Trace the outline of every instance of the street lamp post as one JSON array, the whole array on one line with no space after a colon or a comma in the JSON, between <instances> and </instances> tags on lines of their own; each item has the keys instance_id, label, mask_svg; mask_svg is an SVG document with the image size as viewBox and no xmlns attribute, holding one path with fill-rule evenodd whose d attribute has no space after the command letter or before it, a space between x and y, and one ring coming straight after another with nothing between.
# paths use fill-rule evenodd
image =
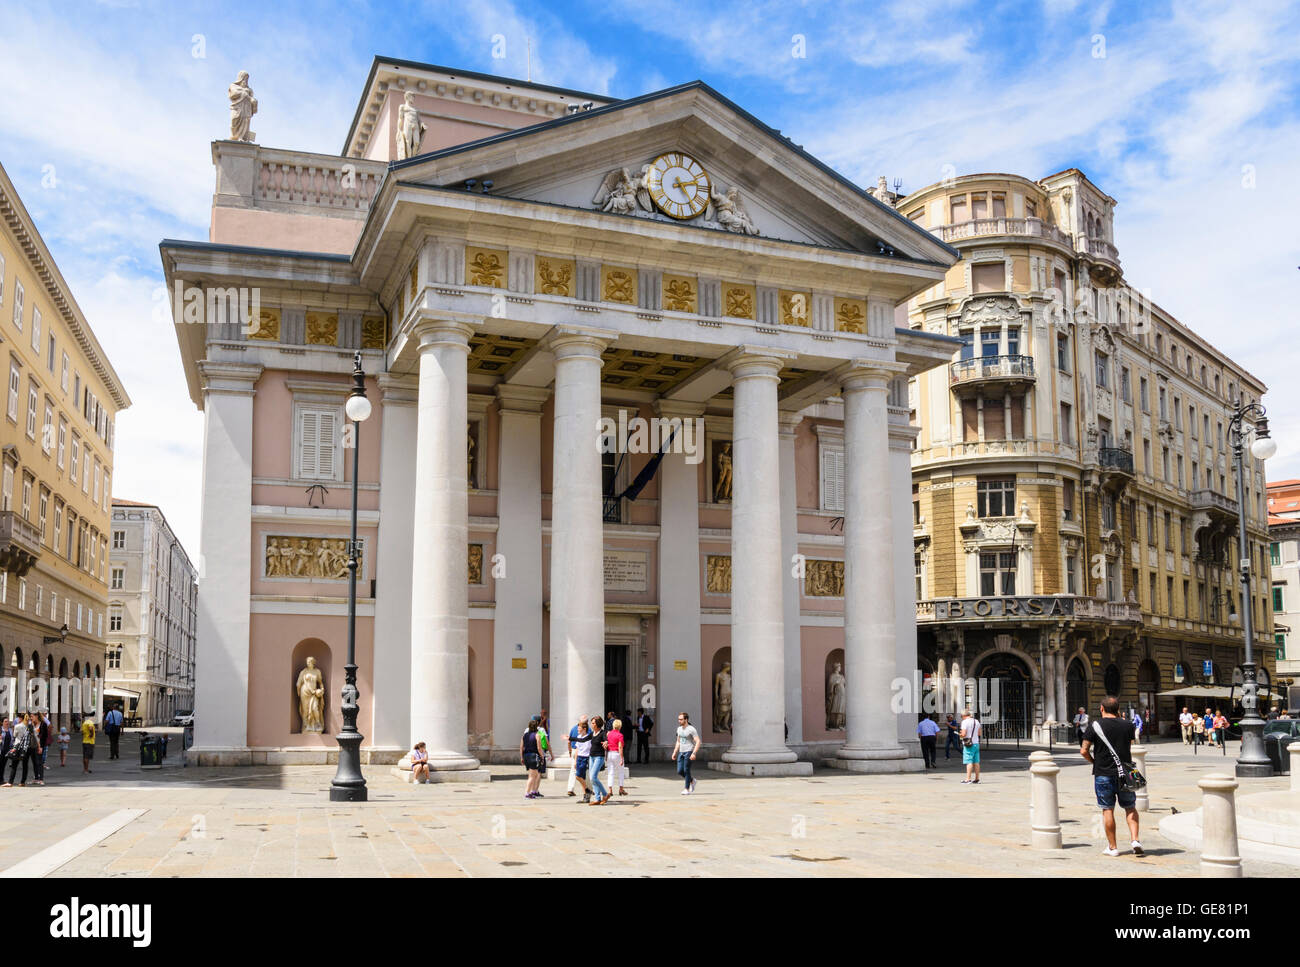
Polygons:
<instances>
[{"instance_id":1,"label":"street lamp post","mask_svg":"<svg viewBox=\"0 0 1300 967\"><path fill-rule=\"evenodd\" d=\"M1252 457L1264 461L1276 453L1277 444L1269 435L1265 408L1256 403L1244 403L1239 400L1232 403L1234 408L1229 423L1229 437L1232 443L1236 463L1239 530L1239 570L1242 589L1241 617L1245 640L1244 661L1242 665L1242 744L1235 771L1238 777L1270 777L1274 771L1265 751L1263 739L1264 721L1259 717L1256 669L1253 657L1254 619L1251 591L1251 559L1247 535L1246 483L1244 458L1246 438L1252 431L1245 421L1253 419L1254 442L1250 446Z\"/></svg>"},{"instance_id":2,"label":"street lamp post","mask_svg":"<svg viewBox=\"0 0 1300 967\"><path fill-rule=\"evenodd\" d=\"M355 653L356 587L359 549L357 535L359 448L360 425L371 414L371 404L365 394L365 377L361 364L361 355L358 351L354 356L353 387L345 406L346 415L354 424L352 447L353 452L351 522L348 563L349 582L347 657L341 707L344 725L337 738L339 749L337 770L330 789L330 801L365 802L368 797L366 784L360 768L360 745L364 738L357 729L358 705Z\"/></svg>"}]
</instances>

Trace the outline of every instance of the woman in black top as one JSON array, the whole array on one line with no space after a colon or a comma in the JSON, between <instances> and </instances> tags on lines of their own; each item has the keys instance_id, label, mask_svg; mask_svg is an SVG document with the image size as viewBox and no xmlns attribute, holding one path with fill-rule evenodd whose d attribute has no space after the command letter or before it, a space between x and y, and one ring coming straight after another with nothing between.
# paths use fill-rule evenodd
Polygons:
<instances>
[{"instance_id":1,"label":"woman in black top","mask_svg":"<svg viewBox=\"0 0 1300 967\"><path fill-rule=\"evenodd\" d=\"M538 728L540 723L538 717L534 716L530 721L527 729L521 739L520 751L521 761L527 770L528 776L527 788L523 798L532 799L542 797L538 789L540 782L540 762L541 750L539 744Z\"/></svg>"},{"instance_id":2,"label":"woman in black top","mask_svg":"<svg viewBox=\"0 0 1300 967\"><path fill-rule=\"evenodd\" d=\"M589 762L589 780L591 787L595 793L595 797L590 805L595 806L603 804L610 798L610 794L600 782L599 773L604 768L607 745L608 731L605 727L605 723L599 715L591 719L592 741Z\"/></svg>"}]
</instances>

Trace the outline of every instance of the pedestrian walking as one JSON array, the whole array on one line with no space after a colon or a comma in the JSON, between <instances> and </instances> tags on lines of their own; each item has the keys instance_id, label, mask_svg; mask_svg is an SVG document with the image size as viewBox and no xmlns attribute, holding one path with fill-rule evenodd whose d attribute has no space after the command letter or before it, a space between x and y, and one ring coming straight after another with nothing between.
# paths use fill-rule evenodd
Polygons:
<instances>
[{"instance_id":1,"label":"pedestrian walking","mask_svg":"<svg viewBox=\"0 0 1300 967\"><path fill-rule=\"evenodd\" d=\"M1199 713L1192 713L1192 725L1193 741L1194 747L1198 747L1203 744L1205 732L1204 720Z\"/></svg>"},{"instance_id":2,"label":"pedestrian walking","mask_svg":"<svg viewBox=\"0 0 1300 967\"><path fill-rule=\"evenodd\" d=\"M29 712L27 716L30 739L28 750L28 757L31 762L35 785L44 785L44 743L41 738L43 727L40 714L36 712Z\"/></svg>"},{"instance_id":3,"label":"pedestrian walking","mask_svg":"<svg viewBox=\"0 0 1300 967\"><path fill-rule=\"evenodd\" d=\"M939 726L930 715L923 715L918 724L917 733L920 737L920 742L925 768L937 768L937 735L939 731Z\"/></svg>"},{"instance_id":4,"label":"pedestrian walking","mask_svg":"<svg viewBox=\"0 0 1300 967\"><path fill-rule=\"evenodd\" d=\"M1214 728L1218 743L1221 748L1226 747L1226 736L1229 723L1225 715L1220 710L1216 712L1214 720Z\"/></svg>"},{"instance_id":5,"label":"pedestrian walking","mask_svg":"<svg viewBox=\"0 0 1300 967\"><path fill-rule=\"evenodd\" d=\"M412 779L416 782L422 784L427 783L429 779L429 762L426 743L422 741L416 743L411 752Z\"/></svg>"},{"instance_id":6,"label":"pedestrian walking","mask_svg":"<svg viewBox=\"0 0 1300 967\"><path fill-rule=\"evenodd\" d=\"M586 715L581 715L576 726L570 732L568 739L569 754L574 762L570 772L568 796L575 796L573 788L575 783L581 783L583 790L582 803L590 803L590 789L588 783L591 744L592 738Z\"/></svg>"},{"instance_id":7,"label":"pedestrian walking","mask_svg":"<svg viewBox=\"0 0 1300 967\"><path fill-rule=\"evenodd\" d=\"M41 749L41 762L42 784L44 770L48 761L48 753L52 729L47 709L42 709L37 712L38 732Z\"/></svg>"},{"instance_id":8,"label":"pedestrian walking","mask_svg":"<svg viewBox=\"0 0 1300 967\"><path fill-rule=\"evenodd\" d=\"M946 716L946 734L945 759L949 759L951 751L955 748L958 752L962 752L962 745L960 741L960 726L955 720L953 714L949 713Z\"/></svg>"},{"instance_id":9,"label":"pedestrian walking","mask_svg":"<svg viewBox=\"0 0 1300 967\"><path fill-rule=\"evenodd\" d=\"M1183 744L1188 745L1192 744L1193 738L1193 723L1194 717L1189 711L1188 707L1183 707L1179 717L1180 730Z\"/></svg>"},{"instance_id":10,"label":"pedestrian walking","mask_svg":"<svg viewBox=\"0 0 1300 967\"><path fill-rule=\"evenodd\" d=\"M29 753L32 741L31 731L27 723L25 714L20 714L15 717L12 729L13 738L8 755L8 779L3 785L7 787L12 787L21 763L22 775L19 785L25 787L27 778Z\"/></svg>"},{"instance_id":11,"label":"pedestrian walking","mask_svg":"<svg viewBox=\"0 0 1300 967\"><path fill-rule=\"evenodd\" d=\"M599 714L590 720L591 740L589 763L589 775L591 787L595 795L589 804L593 806L603 805L610 798L610 792L602 785L599 775L605 764L605 758L609 733L605 726L605 720Z\"/></svg>"},{"instance_id":12,"label":"pedestrian walking","mask_svg":"<svg viewBox=\"0 0 1300 967\"><path fill-rule=\"evenodd\" d=\"M83 765L83 773L88 775L92 772L90 765L94 757L96 738L96 726L92 718L88 716L83 719L81 726Z\"/></svg>"},{"instance_id":13,"label":"pedestrian walking","mask_svg":"<svg viewBox=\"0 0 1300 967\"><path fill-rule=\"evenodd\" d=\"M1131 716L1137 742L1140 744L1144 725L1144 719L1140 712L1133 710Z\"/></svg>"},{"instance_id":14,"label":"pedestrian walking","mask_svg":"<svg viewBox=\"0 0 1300 967\"><path fill-rule=\"evenodd\" d=\"M103 721L104 731L110 741L109 760L120 758L119 743L124 720L120 705L115 705L105 716Z\"/></svg>"},{"instance_id":15,"label":"pedestrian walking","mask_svg":"<svg viewBox=\"0 0 1300 967\"><path fill-rule=\"evenodd\" d=\"M538 731L541 719L537 716L533 716L521 738L520 749L520 759L527 772L527 784L524 798L533 799L541 797L538 787L540 783L539 763L541 752Z\"/></svg>"},{"instance_id":16,"label":"pedestrian walking","mask_svg":"<svg viewBox=\"0 0 1300 967\"><path fill-rule=\"evenodd\" d=\"M676 763L677 773L683 777L685 785L681 795L691 795L695 790L696 782L691 773L691 764L695 759L701 743L698 731L690 724L688 713L681 712L677 719L676 739L673 750L672 756ZM692 745L689 751L685 748L688 744Z\"/></svg>"},{"instance_id":17,"label":"pedestrian walking","mask_svg":"<svg viewBox=\"0 0 1300 967\"><path fill-rule=\"evenodd\" d=\"M1081 742L1085 733L1088 728L1090 719L1084 707L1079 707L1075 716L1073 717L1072 722L1075 728L1075 740Z\"/></svg>"},{"instance_id":18,"label":"pedestrian walking","mask_svg":"<svg viewBox=\"0 0 1300 967\"><path fill-rule=\"evenodd\" d=\"M651 730L655 724L647 709L643 708L636 722L636 763L650 763L650 755L649 746Z\"/></svg>"},{"instance_id":19,"label":"pedestrian walking","mask_svg":"<svg viewBox=\"0 0 1300 967\"><path fill-rule=\"evenodd\" d=\"M968 707L962 711L961 735L963 763L966 768L966 777L961 784L978 784L980 772L980 741L982 733L982 725Z\"/></svg>"},{"instance_id":20,"label":"pedestrian walking","mask_svg":"<svg viewBox=\"0 0 1300 967\"><path fill-rule=\"evenodd\" d=\"M1108 846L1103 852L1108 856L1118 856L1114 810L1116 802L1125 810L1134 856L1144 855L1139 838L1139 819L1136 807L1136 792L1130 785L1129 772L1132 768L1131 746L1137 736L1135 723L1119 718L1119 700L1113 696L1106 696L1100 706L1101 717L1092 726L1081 745L1081 754L1092 766L1096 801L1102 812L1103 824ZM1102 746L1097 755L1092 754L1094 745Z\"/></svg>"},{"instance_id":21,"label":"pedestrian walking","mask_svg":"<svg viewBox=\"0 0 1300 967\"><path fill-rule=\"evenodd\" d=\"M11 720L5 716L0 724L0 782L3 782L3 776L5 764L13 747L14 738ZM10 783L3 783L6 787Z\"/></svg>"},{"instance_id":22,"label":"pedestrian walking","mask_svg":"<svg viewBox=\"0 0 1300 967\"><path fill-rule=\"evenodd\" d=\"M616 789L620 796L626 796L623 758L626 744L626 737L623 733L623 720L615 720L607 738L607 758L611 796Z\"/></svg>"},{"instance_id":23,"label":"pedestrian walking","mask_svg":"<svg viewBox=\"0 0 1300 967\"><path fill-rule=\"evenodd\" d=\"M546 719L546 713L544 708L539 716L538 736L540 749L539 770L540 779L545 779L547 770L547 762L551 755L548 732L545 725Z\"/></svg>"}]
</instances>

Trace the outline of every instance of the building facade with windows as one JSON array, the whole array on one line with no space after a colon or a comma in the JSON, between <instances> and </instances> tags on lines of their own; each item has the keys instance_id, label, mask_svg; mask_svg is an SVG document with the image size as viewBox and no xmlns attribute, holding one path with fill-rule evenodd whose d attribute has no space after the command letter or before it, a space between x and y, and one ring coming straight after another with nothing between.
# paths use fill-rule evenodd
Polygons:
<instances>
[{"instance_id":1,"label":"building facade with windows","mask_svg":"<svg viewBox=\"0 0 1300 967\"><path fill-rule=\"evenodd\" d=\"M1243 652L1237 561L1237 514L1247 514L1257 642L1271 666L1273 633L1268 587L1268 540L1262 464L1248 455L1244 498L1237 485L1228 427L1233 400L1260 401L1266 387L1216 348L1136 291L1123 275L1111 225L1115 202L1075 168L1035 181L1009 174L969 175L899 198L899 211L961 251L963 260L907 307L912 329L961 339L949 367L921 374L910 386L910 406L921 431L913 457L914 558L921 665L938 679L997 678L1002 684L1002 721L989 729L1029 737L1113 692L1129 707L1150 709L1155 728L1172 729L1180 697L1159 694L1183 688L1222 700Z\"/></svg>"},{"instance_id":2,"label":"building facade with windows","mask_svg":"<svg viewBox=\"0 0 1300 967\"><path fill-rule=\"evenodd\" d=\"M147 727L169 723L177 711L193 711L197 602L197 573L159 506L114 498L110 541L108 617L106 652L106 694L111 702L121 704L125 717Z\"/></svg>"},{"instance_id":3,"label":"building facade with windows","mask_svg":"<svg viewBox=\"0 0 1300 967\"><path fill-rule=\"evenodd\" d=\"M1271 577L1270 588L1270 604L1274 620L1274 637L1279 675L1290 679L1300 678L1300 480L1290 479L1269 482L1267 486L1269 521Z\"/></svg>"},{"instance_id":4,"label":"building facade with windows","mask_svg":"<svg viewBox=\"0 0 1300 967\"><path fill-rule=\"evenodd\" d=\"M310 155L231 140L212 145L218 178L209 240L164 242L161 251L189 388L206 421L194 757L201 762L324 761L335 753L346 650L348 527L353 456L359 456L358 680L364 755L390 761L425 740L436 768L473 774L481 758L513 762L528 718L545 707L557 730L583 712L652 708L660 756L672 745L675 714L686 710L725 767L757 775L806 770L815 754L870 772L918 768L914 718L891 712L892 684L915 670L910 535L892 522L906 519L910 444L905 378L951 357L949 336L896 328L895 307L941 279L957 253L698 81L624 101L411 62L377 59L339 156ZM355 352L360 354L373 413L356 434L342 419ZM201 315L215 289L258 296L258 313ZM313 730L317 688L324 690L323 730Z\"/></svg>"},{"instance_id":5,"label":"building facade with windows","mask_svg":"<svg viewBox=\"0 0 1300 967\"><path fill-rule=\"evenodd\" d=\"M50 697L50 683L77 681L74 703L55 712L59 724L70 724L74 715L98 713L103 681L107 599L108 526L112 484L114 417L130 400L4 169L0 168L0 343L7 372L7 396L0 440L3 450L3 480L0 492L0 667L18 686L10 693L6 713L40 704L56 709L58 697Z\"/></svg>"}]
</instances>

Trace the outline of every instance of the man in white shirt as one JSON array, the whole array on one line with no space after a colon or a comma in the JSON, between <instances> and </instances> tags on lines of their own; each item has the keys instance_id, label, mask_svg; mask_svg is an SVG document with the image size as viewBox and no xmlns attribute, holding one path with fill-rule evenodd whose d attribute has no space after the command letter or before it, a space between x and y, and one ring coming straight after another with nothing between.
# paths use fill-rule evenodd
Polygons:
<instances>
[{"instance_id":1,"label":"man in white shirt","mask_svg":"<svg viewBox=\"0 0 1300 967\"><path fill-rule=\"evenodd\" d=\"M962 711L961 736L963 748L963 762L966 767L966 777L961 784L978 784L980 772L980 738L982 730L981 724L974 716L971 709L967 708Z\"/></svg>"},{"instance_id":2,"label":"man in white shirt","mask_svg":"<svg viewBox=\"0 0 1300 967\"><path fill-rule=\"evenodd\" d=\"M1192 741L1192 735L1193 717L1187 707L1184 707L1179 717L1179 721L1181 729L1182 741L1184 745L1190 745Z\"/></svg>"},{"instance_id":3,"label":"man in white shirt","mask_svg":"<svg viewBox=\"0 0 1300 967\"><path fill-rule=\"evenodd\" d=\"M1077 712L1072 721L1076 729L1076 741L1082 742L1090 724L1090 720L1088 715L1083 707L1079 707Z\"/></svg>"}]
</instances>

